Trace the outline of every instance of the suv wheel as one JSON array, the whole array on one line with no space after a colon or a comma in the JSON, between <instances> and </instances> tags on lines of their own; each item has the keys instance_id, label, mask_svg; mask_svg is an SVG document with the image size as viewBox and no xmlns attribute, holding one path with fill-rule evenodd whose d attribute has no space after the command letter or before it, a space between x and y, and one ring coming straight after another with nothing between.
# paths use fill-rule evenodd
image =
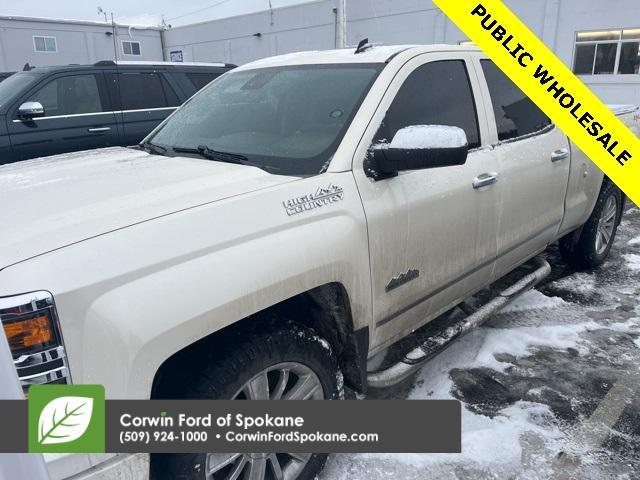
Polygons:
<instances>
[{"instance_id":1,"label":"suv wheel","mask_svg":"<svg viewBox=\"0 0 640 480\"><path fill-rule=\"evenodd\" d=\"M622 215L623 199L621 191L611 182L606 182L601 191L591 216L586 223L576 242L575 234L570 234L560 240L560 250L564 258L571 264L580 269L593 269L602 264L608 256L614 242L620 220Z\"/></svg>"},{"instance_id":2,"label":"suv wheel","mask_svg":"<svg viewBox=\"0 0 640 480\"><path fill-rule=\"evenodd\" d=\"M339 398L338 379L340 372L335 358L326 342L318 337L312 330L291 322L280 322L279 326L273 329L237 332L223 343L229 345L210 359L202 369L186 382L187 388L180 393L180 398L189 399L278 400L318 400ZM328 454L272 453L252 453L240 454L209 453L205 454L152 455L152 479L157 480L166 479L211 480L310 480L315 478L322 469Z\"/></svg>"}]
</instances>

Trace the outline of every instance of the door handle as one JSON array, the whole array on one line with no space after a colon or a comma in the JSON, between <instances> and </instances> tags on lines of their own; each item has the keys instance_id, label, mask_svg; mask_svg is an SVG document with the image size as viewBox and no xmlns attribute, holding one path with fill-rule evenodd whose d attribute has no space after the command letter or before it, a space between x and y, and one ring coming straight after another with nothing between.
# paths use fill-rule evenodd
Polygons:
<instances>
[{"instance_id":1,"label":"door handle","mask_svg":"<svg viewBox=\"0 0 640 480\"><path fill-rule=\"evenodd\" d=\"M551 160L552 162L556 162L561 161L569 157L570 153L569 149L567 148L563 148L553 152L551 156Z\"/></svg>"},{"instance_id":2,"label":"door handle","mask_svg":"<svg viewBox=\"0 0 640 480\"><path fill-rule=\"evenodd\" d=\"M480 175L474 179L473 184L473 189L479 189L487 186L492 185L498 182L498 173L486 173L481 175Z\"/></svg>"},{"instance_id":3,"label":"door handle","mask_svg":"<svg viewBox=\"0 0 640 480\"><path fill-rule=\"evenodd\" d=\"M89 127L88 132L92 133L101 132L106 132L111 130L111 127L97 127L95 128L90 128Z\"/></svg>"}]
</instances>

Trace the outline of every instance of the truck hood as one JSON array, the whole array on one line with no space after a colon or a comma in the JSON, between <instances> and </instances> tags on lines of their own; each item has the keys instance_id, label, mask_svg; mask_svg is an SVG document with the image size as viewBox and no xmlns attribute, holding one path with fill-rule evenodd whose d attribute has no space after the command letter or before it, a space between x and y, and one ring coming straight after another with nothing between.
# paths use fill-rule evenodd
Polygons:
<instances>
[{"instance_id":1,"label":"truck hood","mask_svg":"<svg viewBox=\"0 0 640 480\"><path fill-rule=\"evenodd\" d=\"M0 269L44 253L118 229L190 208L292 181L299 178L267 174L258 168L185 157L166 157L126 148L111 148L50 157L0 166L0 223L2 230L0 237Z\"/></svg>"}]
</instances>

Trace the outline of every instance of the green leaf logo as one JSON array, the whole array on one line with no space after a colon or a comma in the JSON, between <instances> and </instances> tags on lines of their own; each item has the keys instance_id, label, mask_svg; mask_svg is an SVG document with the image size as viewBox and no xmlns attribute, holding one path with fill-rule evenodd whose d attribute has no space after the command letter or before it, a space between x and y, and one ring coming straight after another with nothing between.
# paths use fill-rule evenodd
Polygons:
<instances>
[{"instance_id":1,"label":"green leaf logo","mask_svg":"<svg viewBox=\"0 0 640 480\"><path fill-rule=\"evenodd\" d=\"M38 443L42 445L58 444L71 442L80 438L86 431L90 424L93 411L93 398L88 397L70 396L57 397L46 405L40 414L38 424Z\"/></svg>"}]
</instances>

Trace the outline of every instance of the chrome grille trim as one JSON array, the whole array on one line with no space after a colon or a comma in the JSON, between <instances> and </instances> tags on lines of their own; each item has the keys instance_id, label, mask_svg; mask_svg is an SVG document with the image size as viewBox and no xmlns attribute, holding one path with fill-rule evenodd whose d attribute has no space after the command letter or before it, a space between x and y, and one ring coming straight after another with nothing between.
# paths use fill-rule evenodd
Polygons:
<instances>
[{"instance_id":1,"label":"chrome grille trim","mask_svg":"<svg viewBox=\"0 0 640 480\"><path fill-rule=\"evenodd\" d=\"M57 360L65 356L65 352L63 347L59 346L52 349L29 355L22 355L16 359L14 359L14 365L18 368L32 367L32 366L44 364Z\"/></svg>"}]
</instances>

